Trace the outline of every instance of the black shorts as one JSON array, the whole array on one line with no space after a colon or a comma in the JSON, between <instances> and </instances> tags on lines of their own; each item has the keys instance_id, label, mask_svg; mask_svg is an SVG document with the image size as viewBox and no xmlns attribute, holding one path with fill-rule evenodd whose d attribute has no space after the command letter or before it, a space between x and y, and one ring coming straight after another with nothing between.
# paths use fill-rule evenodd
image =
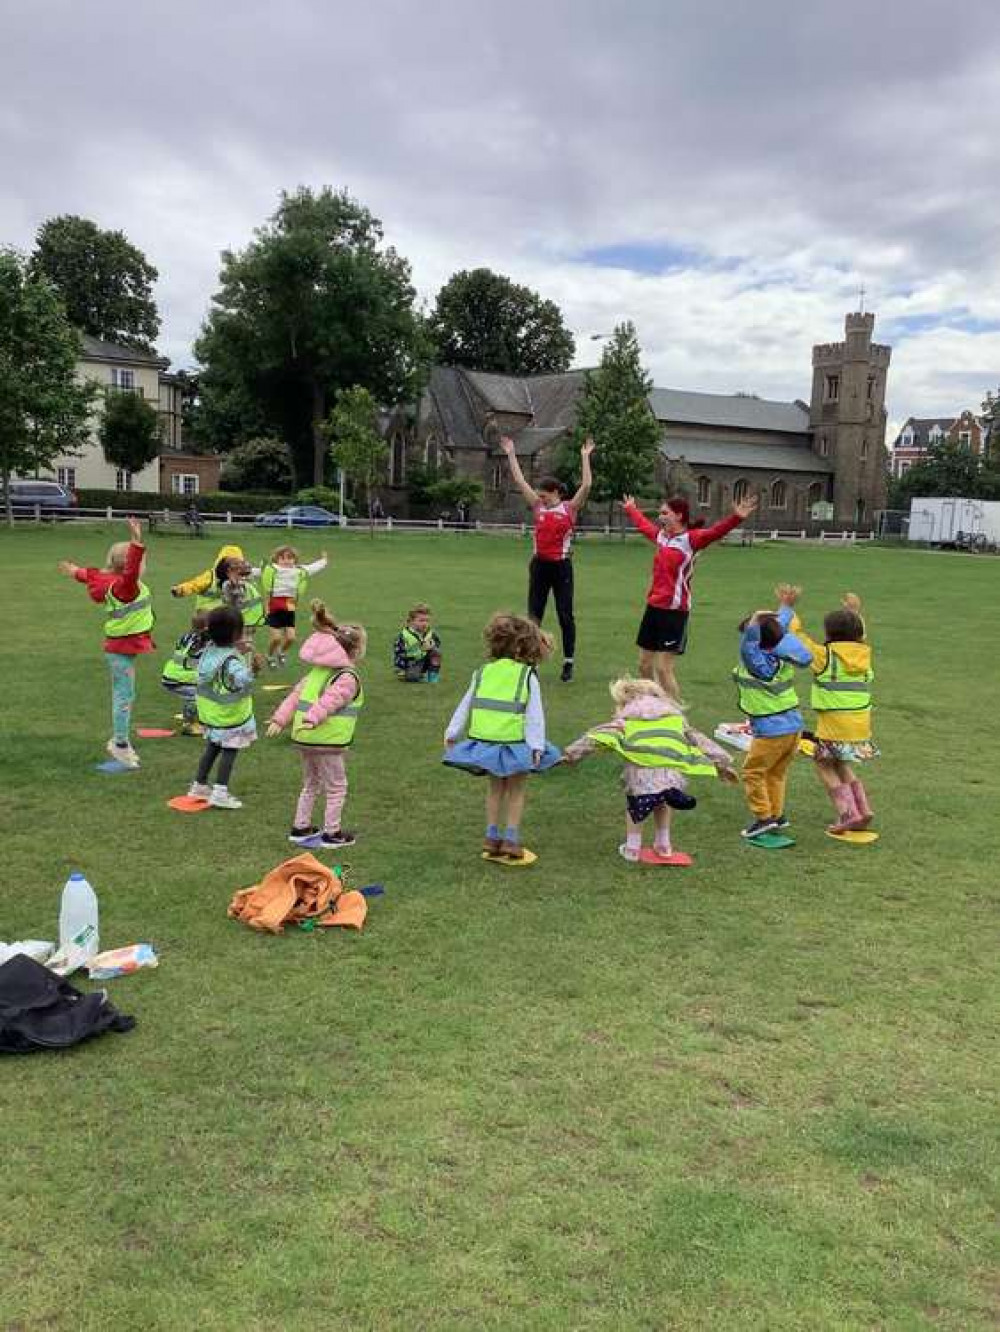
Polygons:
<instances>
[{"instance_id":1,"label":"black shorts","mask_svg":"<svg viewBox=\"0 0 1000 1332\"><path fill-rule=\"evenodd\" d=\"M651 652L668 652L674 655L683 655L687 644L689 612L680 610L665 609L647 605L637 636L637 644L641 649Z\"/></svg>"},{"instance_id":2,"label":"black shorts","mask_svg":"<svg viewBox=\"0 0 1000 1332\"><path fill-rule=\"evenodd\" d=\"M294 610L286 609L276 609L268 613L266 617L266 623L270 628L275 629L294 628L296 621L296 615Z\"/></svg>"}]
</instances>

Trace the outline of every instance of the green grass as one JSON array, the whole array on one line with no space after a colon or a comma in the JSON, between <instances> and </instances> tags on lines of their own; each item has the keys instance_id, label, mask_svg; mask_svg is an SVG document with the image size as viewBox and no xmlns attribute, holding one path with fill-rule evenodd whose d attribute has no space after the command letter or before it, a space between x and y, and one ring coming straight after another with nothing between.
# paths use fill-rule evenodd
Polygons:
<instances>
[{"instance_id":1,"label":"green grass","mask_svg":"<svg viewBox=\"0 0 1000 1332\"><path fill-rule=\"evenodd\" d=\"M111 780L93 772L110 728L98 609L53 570L58 556L98 562L110 533L59 530L2 534L3 848L0 937L52 936L64 877L80 867L100 894L104 946L151 940L161 953L160 969L108 984L138 1027L64 1054L5 1059L0 1067L3 1181L0 1191L0 1326L10 1329L475 1329L986 1328L1000 1324L997 800L995 714L1000 643L995 562L874 549L718 548L700 562L691 650L680 673L696 724L733 718L734 624L785 577L805 584L804 615L815 626L845 587L863 594L878 661L876 734L884 755L869 780L883 838L872 850L841 848L823 835L826 801L807 762L796 765L790 794L798 846L778 855L748 848L736 834L746 817L739 791L704 783L697 811L676 817L677 842L697 857L690 872L634 869L618 859L623 804L612 759L533 781L524 826L539 865L518 873L481 863L482 786L437 764L441 731L479 656L479 629L493 609L523 604L526 546L500 538L331 536L332 568L315 583L339 612L369 626L368 706L350 764L349 818L364 838L347 856L357 882L384 881L364 933L261 937L225 918L229 897L291 853L284 839L298 789L298 764L290 743L261 741L236 766L243 813L179 817L163 805L191 779L198 741L146 742L141 773ZM565 689L544 669L550 736L563 743L608 714L607 681L629 667L649 566L646 545L585 543L578 553L579 681ZM407 688L392 681L388 648L404 608L419 597L435 605L447 655L440 688ZM216 547L168 537L152 540L148 577L159 605L158 640L166 651L191 608L165 593ZM174 712L151 659L140 664L139 722L160 724Z\"/></svg>"}]
</instances>

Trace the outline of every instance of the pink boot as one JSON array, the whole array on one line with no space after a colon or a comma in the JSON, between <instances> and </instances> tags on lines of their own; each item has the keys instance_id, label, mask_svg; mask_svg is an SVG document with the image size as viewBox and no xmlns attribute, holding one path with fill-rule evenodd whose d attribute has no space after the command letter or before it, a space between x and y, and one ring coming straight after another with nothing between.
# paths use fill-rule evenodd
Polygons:
<instances>
[{"instance_id":1,"label":"pink boot","mask_svg":"<svg viewBox=\"0 0 1000 1332\"><path fill-rule=\"evenodd\" d=\"M855 804L854 793L850 784L844 783L834 788L830 793L838 816L837 822L828 827L828 832L835 835L856 829L861 815Z\"/></svg>"},{"instance_id":2,"label":"pink boot","mask_svg":"<svg viewBox=\"0 0 1000 1332\"><path fill-rule=\"evenodd\" d=\"M853 830L864 830L869 826L874 816L868 800L864 786L858 779L852 781L850 788L859 817L850 825Z\"/></svg>"}]
</instances>

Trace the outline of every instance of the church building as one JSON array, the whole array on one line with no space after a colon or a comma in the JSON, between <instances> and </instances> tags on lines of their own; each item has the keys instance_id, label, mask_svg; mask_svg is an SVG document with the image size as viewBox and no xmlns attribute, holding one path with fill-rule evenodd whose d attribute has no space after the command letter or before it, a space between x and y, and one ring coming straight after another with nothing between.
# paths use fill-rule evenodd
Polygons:
<instances>
[{"instance_id":1,"label":"church building","mask_svg":"<svg viewBox=\"0 0 1000 1332\"><path fill-rule=\"evenodd\" d=\"M777 529L868 528L876 511L884 507L887 470L885 392L891 348L873 343L874 313L848 313L843 341L816 345L812 351L812 385L809 400L773 401L742 393L732 395L653 388L648 403L662 429L657 484L689 494L693 510L712 522L746 494L757 494L760 504L755 525ZM387 424L394 508L405 502L406 471L416 463L432 468L444 465L483 484L484 500L476 515L491 521L522 517L524 504L512 489L498 442L502 434L510 435L528 481L547 474L573 430L586 371L518 377L435 366L413 422L396 413Z\"/></svg>"}]
</instances>

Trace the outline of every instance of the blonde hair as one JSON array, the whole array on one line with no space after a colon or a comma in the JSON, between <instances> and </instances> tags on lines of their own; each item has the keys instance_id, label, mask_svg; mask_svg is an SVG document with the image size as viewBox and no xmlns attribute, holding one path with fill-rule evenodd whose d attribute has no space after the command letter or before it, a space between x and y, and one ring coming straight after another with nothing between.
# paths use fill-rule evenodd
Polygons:
<instances>
[{"instance_id":1,"label":"blonde hair","mask_svg":"<svg viewBox=\"0 0 1000 1332\"><path fill-rule=\"evenodd\" d=\"M498 612L491 617L484 630L484 643L492 659L509 658L521 663L536 666L551 653L554 639L531 620L508 613Z\"/></svg>"},{"instance_id":2,"label":"blonde hair","mask_svg":"<svg viewBox=\"0 0 1000 1332\"><path fill-rule=\"evenodd\" d=\"M122 572L126 566L130 542L117 542L110 546L107 555L107 567L116 572Z\"/></svg>"},{"instance_id":3,"label":"blonde hair","mask_svg":"<svg viewBox=\"0 0 1000 1332\"><path fill-rule=\"evenodd\" d=\"M411 624L414 619L419 615L431 615L431 607L425 603L418 603L409 610L406 617L406 621L407 625Z\"/></svg>"},{"instance_id":4,"label":"blonde hair","mask_svg":"<svg viewBox=\"0 0 1000 1332\"><path fill-rule=\"evenodd\" d=\"M289 545L283 545L276 548L272 553L270 558L272 563L276 563L281 556L290 555L298 564L299 558L297 550L293 547Z\"/></svg>"},{"instance_id":5,"label":"blonde hair","mask_svg":"<svg viewBox=\"0 0 1000 1332\"><path fill-rule=\"evenodd\" d=\"M610 684L609 692L617 708L621 708L641 698L647 697L660 699L672 703L677 703L658 682L650 679L629 677L621 677Z\"/></svg>"},{"instance_id":6,"label":"blonde hair","mask_svg":"<svg viewBox=\"0 0 1000 1332\"><path fill-rule=\"evenodd\" d=\"M352 661L359 661L365 657L367 646L367 635L363 626L356 624L339 624L322 600L316 598L311 602L312 622L315 631L329 633L333 635Z\"/></svg>"}]
</instances>

